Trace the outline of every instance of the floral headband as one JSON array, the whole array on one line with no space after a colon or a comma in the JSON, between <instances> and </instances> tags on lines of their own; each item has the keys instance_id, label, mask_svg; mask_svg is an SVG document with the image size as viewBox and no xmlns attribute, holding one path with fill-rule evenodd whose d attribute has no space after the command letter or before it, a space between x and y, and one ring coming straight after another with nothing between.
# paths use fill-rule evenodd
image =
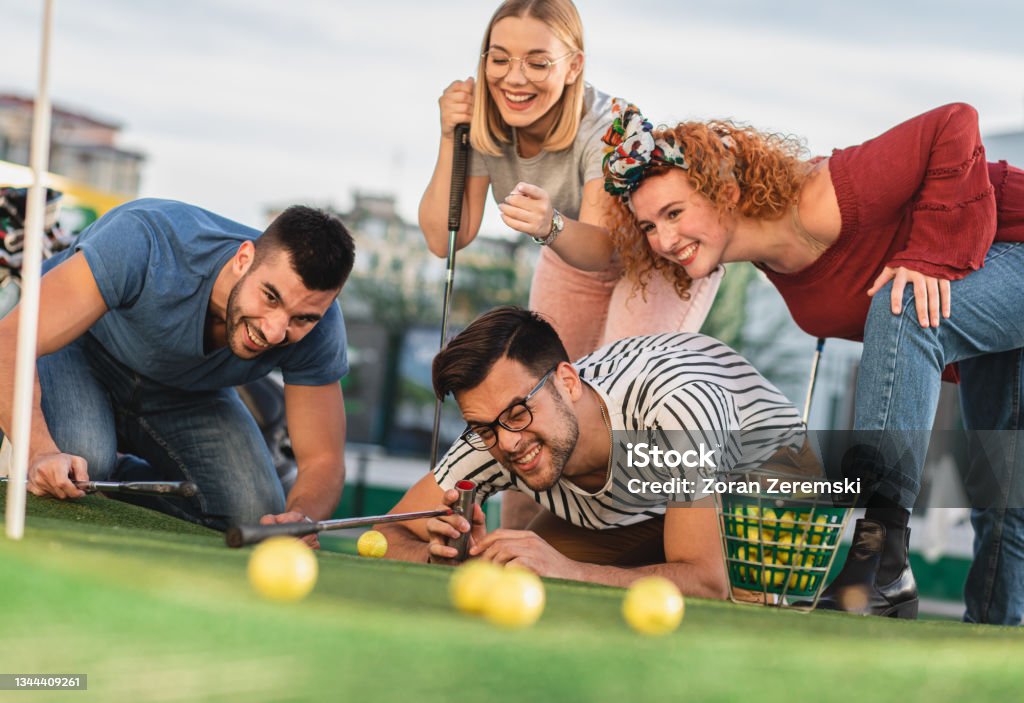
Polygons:
<instances>
[{"instance_id":1,"label":"floral headband","mask_svg":"<svg viewBox=\"0 0 1024 703\"><path fill-rule=\"evenodd\" d=\"M689 166L681 148L671 134L657 140L653 135L653 126L640 112L636 106L616 98L611 107L613 122L602 139L608 146L604 155L605 191L627 202L629 194L640 185L648 168L654 163L662 163L685 169Z\"/></svg>"}]
</instances>

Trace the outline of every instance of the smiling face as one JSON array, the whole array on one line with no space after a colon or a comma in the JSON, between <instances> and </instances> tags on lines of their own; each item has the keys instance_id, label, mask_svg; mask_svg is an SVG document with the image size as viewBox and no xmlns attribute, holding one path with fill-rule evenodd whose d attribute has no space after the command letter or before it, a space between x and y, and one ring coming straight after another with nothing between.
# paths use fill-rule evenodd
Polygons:
<instances>
[{"instance_id":1,"label":"smiling face","mask_svg":"<svg viewBox=\"0 0 1024 703\"><path fill-rule=\"evenodd\" d=\"M565 91L565 86L578 80L583 64L583 56L578 52L572 55L573 49L557 38L545 23L533 17L505 17L495 23L491 30L488 51L503 58L510 57L516 58L507 64L508 72L503 78L487 78L488 90L503 120L510 126L531 131L542 139L555 121L555 109ZM538 65L546 61L553 62L545 79L537 83L526 79L523 64L534 63Z\"/></svg>"},{"instance_id":2,"label":"smiling face","mask_svg":"<svg viewBox=\"0 0 1024 703\"><path fill-rule=\"evenodd\" d=\"M679 168L672 168L664 173L646 178L632 195L630 200L638 228L647 239L648 244L656 254L685 269L691 279L709 276L725 259L725 251L731 239L731 230L727 218L723 217L709 199L696 191L690 183L685 171Z\"/></svg>"},{"instance_id":3,"label":"smiling face","mask_svg":"<svg viewBox=\"0 0 1024 703\"><path fill-rule=\"evenodd\" d=\"M534 420L524 429L516 433L497 426L497 443L488 451L507 470L516 475L535 491L549 490L559 480L576 447L579 436L578 420L572 408L557 389L560 383L557 370L539 392L527 402ZM470 425L491 423L510 406L523 400L540 378L523 365L504 357L494 363L486 378L476 387L456 394L456 400L465 419Z\"/></svg>"},{"instance_id":4,"label":"smiling face","mask_svg":"<svg viewBox=\"0 0 1024 703\"><path fill-rule=\"evenodd\" d=\"M316 291L308 289L291 266L290 258L286 253L280 252L267 257L258 265L250 265L232 288L228 297L225 319L227 343L232 353L241 358L252 359L271 349L296 343L306 336L327 311L339 291Z\"/></svg>"}]
</instances>

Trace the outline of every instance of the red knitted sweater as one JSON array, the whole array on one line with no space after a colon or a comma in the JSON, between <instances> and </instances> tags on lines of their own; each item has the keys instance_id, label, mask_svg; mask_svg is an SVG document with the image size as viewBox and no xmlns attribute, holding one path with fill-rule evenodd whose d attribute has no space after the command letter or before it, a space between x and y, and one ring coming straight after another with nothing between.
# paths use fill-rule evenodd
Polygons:
<instances>
[{"instance_id":1,"label":"red knitted sweater","mask_svg":"<svg viewBox=\"0 0 1024 703\"><path fill-rule=\"evenodd\" d=\"M900 266L943 279L957 280L980 268L993 241L1024 241L1024 172L1003 162L986 162L975 109L965 104L951 104L922 114L861 145L833 151L829 166L841 213L841 232L836 242L808 267L791 275L765 271L783 297L797 325L813 336L861 340L870 301L866 292L885 266Z\"/></svg>"}]
</instances>

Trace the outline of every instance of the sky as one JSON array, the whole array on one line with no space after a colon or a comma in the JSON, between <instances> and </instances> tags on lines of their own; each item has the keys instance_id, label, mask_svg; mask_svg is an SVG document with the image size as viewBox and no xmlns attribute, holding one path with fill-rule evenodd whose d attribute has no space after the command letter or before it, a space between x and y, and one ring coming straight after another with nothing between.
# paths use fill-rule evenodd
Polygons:
<instances>
[{"instance_id":1,"label":"sky","mask_svg":"<svg viewBox=\"0 0 1024 703\"><path fill-rule=\"evenodd\" d=\"M446 84L473 74L485 24L498 3L479 0L291 0L56 0L50 94L59 105L124 125L121 146L147 154L141 194L188 201L261 228L266 206L303 202L348 208L353 191L395 194L400 212L411 221L436 159L439 135L437 100ZM804 137L815 154L862 141L904 119L949 101L967 101L979 109L984 134L1024 129L1024 4L1018 0L863 0L854 3L825 0L692 2L578 0L585 31L588 80L603 91L635 101L654 122L725 117ZM42 0L0 0L0 92L34 93L37 84ZM484 226L491 231L503 231L492 204Z\"/></svg>"}]
</instances>

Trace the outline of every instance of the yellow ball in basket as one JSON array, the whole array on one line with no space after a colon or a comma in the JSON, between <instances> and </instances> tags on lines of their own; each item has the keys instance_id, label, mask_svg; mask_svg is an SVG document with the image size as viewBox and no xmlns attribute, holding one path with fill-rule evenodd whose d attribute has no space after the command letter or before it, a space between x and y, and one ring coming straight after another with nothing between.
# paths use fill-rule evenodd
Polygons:
<instances>
[{"instance_id":1,"label":"yellow ball in basket","mask_svg":"<svg viewBox=\"0 0 1024 703\"><path fill-rule=\"evenodd\" d=\"M628 624L636 631L648 635L663 635L674 631L684 617L685 607L683 596L673 582L661 576L649 576L635 581L627 590L622 607L623 616Z\"/></svg>"},{"instance_id":2,"label":"yellow ball in basket","mask_svg":"<svg viewBox=\"0 0 1024 703\"><path fill-rule=\"evenodd\" d=\"M764 563L768 564L785 563L788 558L787 550L792 545L792 536L786 533L762 535L762 540L765 545L764 552L765 556Z\"/></svg>"},{"instance_id":3,"label":"yellow ball in basket","mask_svg":"<svg viewBox=\"0 0 1024 703\"><path fill-rule=\"evenodd\" d=\"M745 506L744 512L747 519L743 521L743 526L740 531L741 536L745 536L749 541L757 541L760 539L761 511L757 506Z\"/></svg>"},{"instance_id":4,"label":"yellow ball in basket","mask_svg":"<svg viewBox=\"0 0 1024 703\"><path fill-rule=\"evenodd\" d=\"M788 589L795 590L805 591L810 588L811 579L811 575L806 573L793 573L789 578Z\"/></svg>"},{"instance_id":5,"label":"yellow ball in basket","mask_svg":"<svg viewBox=\"0 0 1024 703\"><path fill-rule=\"evenodd\" d=\"M486 600L484 614L488 621L498 626L510 629L519 629L527 627L535 623L543 612L545 601L545 593L543 584L539 577L526 569L513 567L503 569Z\"/></svg>"},{"instance_id":6,"label":"yellow ball in basket","mask_svg":"<svg viewBox=\"0 0 1024 703\"><path fill-rule=\"evenodd\" d=\"M357 551L360 556L374 558L380 558L386 555L388 547L388 543L386 538L381 532L374 530L369 530L361 535L357 542Z\"/></svg>"},{"instance_id":7,"label":"yellow ball in basket","mask_svg":"<svg viewBox=\"0 0 1024 703\"><path fill-rule=\"evenodd\" d=\"M250 583L254 590L265 598L280 601L297 601L306 596L315 585L318 573L318 563L313 551L303 542L295 538L282 536L269 539L257 545L250 556L247 572Z\"/></svg>"},{"instance_id":8,"label":"yellow ball in basket","mask_svg":"<svg viewBox=\"0 0 1024 703\"><path fill-rule=\"evenodd\" d=\"M754 578L759 571L761 559L759 548L756 544L739 544L736 548L736 557L741 563L737 564L737 571L739 576L743 579L747 579ZM753 565L746 563L750 561Z\"/></svg>"},{"instance_id":9,"label":"yellow ball in basket","mask_svg":"<svg viewBox=\"0 0 1024 703\"><path fill-rule=\"evenodd\" d=\"M449 582L449 594L452 604L460 611L470 614L482 614L491 591L504 572L502 568L490 562L475 558L454 569Z\"/></svg>"},{"instance_id":10,"label":"yellow ball in basket","mask_svg":"<svg viewBox=\"0 0 1024 703\"><path fill-rule=\"evenodd\" d=\"M764 507L761 511L761 520L762 530L769 533L773 533L778 526L777 516L778 517L777 511L773 508L769 507Z\"/></svg>"},{"instance_id":11,"label":"yellow ball in basket","mask_svg":"<svg viewBox=\"0 0 1024 703\"><path fill-rule=\"evenodd\" d=\"M782 588L786 582L787 570L777 568L773 569L766 568L762 571L761 578L762 584L767 588Z\"/></svg>"},{"instance_id":12,"label":"yellow ball in basket","mask_svg":"<svg viewBox=\"0 0 1024 703\"><path fill-rule=\"evenodd\" d=\"M828 534L830 522L828 515L818 515L814 521L815 525L811 528L811 534L808 540L811 545L822 545L823 537Z\"/></svg>"},{"instance_id":13,"label":"yellow ball in basket","mask_svg":"<svg viewBox=\"0 0 1024 703\"><path fill-rule=\"evenodd\" d=\"M794 534L790 532L785 532L780 534L777 540L776 556L775 563L788 564L804 545L805 541L805 534L801 533ZM798 558L794 563L800 562Z\"/></svg>"}]
</instances>

